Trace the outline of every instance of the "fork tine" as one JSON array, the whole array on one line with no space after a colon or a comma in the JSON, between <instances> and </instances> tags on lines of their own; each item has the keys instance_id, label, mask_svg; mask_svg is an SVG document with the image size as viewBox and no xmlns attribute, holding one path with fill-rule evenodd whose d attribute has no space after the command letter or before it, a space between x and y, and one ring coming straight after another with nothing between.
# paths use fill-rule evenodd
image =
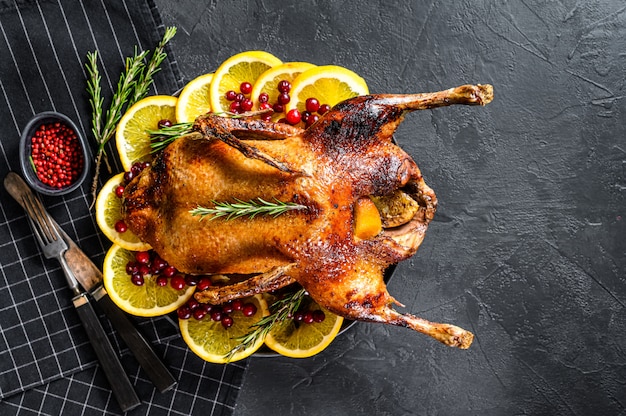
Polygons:
<instances>
[{"instance_id":1,"label":"fork tine","mask_svg":"<svg viewBox=\"0 0 626 416\"><path fill-rule=\"evenodd\" d=\"M59 236L50 220L50 219L43 209L41 203L38 198L33 195L25 195L23 198L24 205L29 216L29 219L34 228L37 232L39 239L47 244L51 243L59 238Z\"/></svg>"},{"instance_id":2,"label":"fork tine","mask_svg":"<svg viewBox=\"0 0 626 416\"><path fill-rule=\"evenodd\" d=\"M27 215L27 219L32 230L40 246L45 246L48 244L43 240L42 236L40 226L32 219L30 215Z\"/></svg>"},{"instance_id":3,"label":"fork tine","mask_svg":"<svg viewBox=\"0 0 626 416\"><path fill-rule=\"evenodd\" d=\"M45 226L47 235L54 241L60 240L61 238L56 226L54 225L50 216L45 209L41 201L38 197L31 195L34 201L34 207L39 219Z\"/></svg>"}]
</instances>

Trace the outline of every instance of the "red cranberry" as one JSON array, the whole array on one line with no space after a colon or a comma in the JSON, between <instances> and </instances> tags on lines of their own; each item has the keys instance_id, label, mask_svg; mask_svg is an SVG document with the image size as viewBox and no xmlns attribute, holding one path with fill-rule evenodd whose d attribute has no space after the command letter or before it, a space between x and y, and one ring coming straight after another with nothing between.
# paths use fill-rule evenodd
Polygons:
<instances>
[{"instance_id":1,"label":"red cranberry","mask_svg":"<svg viewBox=\"0 0 626 416\"><path fill-rule=\"evenodd\" d=\"M307 324L310 324L314 322L314 320L313 313L310 311L308 311L303 314L303 316L302 321Z\"/></svg>"},{"instance_id":2,"label":"red cranberry","mask_svg":"<svg viewBox=\"0 0 626 416\"><path fill-rule=\"evenodd\" d=\"M143 264L148 264L150 261L150 253L147 251L139 251L135 253L135 258L138 263Z\"/></svg>"},{"instance_id":3,"label":"red cranberry","mask_svg":"<svg viewBox=\"0 0 626 416\"><path fill-rule=\"evenodd\" d=\"M275 113L280 113L284 112L284 105L277 103L275 103L272 107Z\"/></svg>"},{"instance_id":4,"label":"red cranberry","mask_svg":"<svg viewBox=\"0 0 626 416\"><path fill-rule=\"evenodd\" d=\"M192 297L187 302L187 306L192 310L193 310L200 307L200 302L196 300L196 299Z\"/></svg>"},{"instance_id":5,"label":"red cranberry","mask_svg":"<svg viewBox=\"0 0 626 416\"><path fill-rule=\"evenodd\" d=\"M144 285L145 281L143 276L142 275L137 273L138 274L133 274L131 277L131 281L134 285L139 286L140 286Z\"/></svg>"},{"instance_id":6,"label":"red cranberry","mask_svg":"<svg viewBox=\"0 0 626 416\"><path fill-rule=\"evenodd\" d=\"M246 98L244 94L240 93L236 95L235 101L240 103Z\"/></svg>"},{"instance_id":7,"label":"red cranberry","mask_svg":"<svg viewBox=\"0 0 626 416\"><path fill-rule=\"evenodd\" d=\"M240 107L242 111L251 111L254 105L252 100L248 98L246 98L240 103Z\"/></svg>"},{"instance_id":8,"label":"red cranberry","mask_svg":"<svg viewBox=\"0 0 626 416\"><path fill-rule=\"evenodd\" d=\"M167 286L168 282L169 282L168 278L162 275L159 275L156 279L156 283L159 287L163 287Z\"/></svg>"},{"instance_id":9,"label":"red cranberry","mask_svg":"<svg viewBox=\"0 0 626 416\"><path fill-rule=\"evenodd\" d=\"M222 326L226 329L227 329L233 326L234 322L233 318L231 316L227 315L223 317L222 316L221 322Z\"/></svg>"},{"instance_id":10,"label":"red cranberry","mask_svg":"<svg viewBox=\"0 0 626 416\"><path fill-rule=\"evenodd\" d=\"M196 290L201 291L208 289L212 284L211 281L212 280L208 277L207 276L200 278L197 285L196 286Z\"/></svg>"},{"instance_id":11,"label":"red cranberry","mask_svg":"<svg viewBox=\"0 0 626 416\"><path fill-rule=\"evenodd\" d=\"M240 85L240 92L247 95L248 94L250 94L252 90L252 84L248 82L242 82Z\"/></svg>"},{"instance_id":12,"label":"red cranberry","mask_svg":"<svg viewBox=\"0 0 626 416\"><path fill-rule=\"evenodd\" d=\"M223 316L223 315L222 311L220 307L213 307L210 313L211 317L212 320L218 322L222 320Z\"/></svg>"},{"instance_id":13,"label":"red cranberry","mask_svg":"<svg viewBox=\"0 0 626 416\"><path fill-rule=\"evenodd\" d=\"M115 194L118 198L122 198L124 191L125 187L122 185L118 185L115 189Z\"/></svg>"},{"instance_id":14,"label":"red cranberry","mask_svg":"<svg viewBox=\"0 0 626 416\"><path fill-rule=\"evenodd\" d=\"M177 315L179 319L188 319L192 316L192 312L190 308L185 305L182 305L177 311Z\"/></svg>"},{"instance_id":15,"label":"red cranberry","mask_svg":"<svg viewBox=\"0 0 626 416\"><path fill-rule=\"evenodd\" d=\"M289 93L284 92L284 93L279 94L277 98L277 102L284 105L290 102L291 98L289 94Z\"/></svg>"},{"instance_id":16,"label":"red cranberry","mask_svg":"<svg viewBox=\"0 0 626 416\"><path fill-rule=\"evenodd\" d=\"M260 103L268 103L269 99L269 95L265 92L263 92L259 94L258 101Z\"/></svg>"},{"instance_id":17,"label":"red cranberry","mask_svg":"<svg viewBox=\"0 0 626 416\"><path fill-rule=\"evenodd\" d=\"M313 124L319 120L319 115L315 114L311 114L307 119L305 122L306 126L306 127L310 127Z\"/></svg>"},{"instance_id":18,"label":"red cranberry","mask_svg":"<svg viewBox=\"0 0 626 416\"><path fill-rule=\"evenodd\" d=\"M151 271L154 273L159 273L163 271L168 265L168 263L163 259L160 256L156 255L151 264Z\"/></svg>"},{"instance_id":19,"label":"red cranberry","mask_svg":"<svg viewBox=\"0 0 626 416\"><path fill-rule=\"evenodd\" d=\"M237 114L241 112L241 103L238 101L232 101L229 107L230 112Z\"/></svg>"},{"instance_id":20,"label":"red cranberry","mask_svg":"<svg viewBox=\"0 0 626 416\"><path fill-rule=\"evenodd\" d=\"M167 261L160 256L156 251L152 250L151 252L152 256L152 262L157 263L159 264L162 269L168 265Z\"/></svg>"},{"instance_id":21,"label":"red cranberry","mask_svg":"<svg viewBox=\"0 0 626 416\"><path fill-rule=\"evenodd\" d=\"M318 114L322 115L329 111L331 107L327 104L321 104L317 110Z\"/></svg>"},{"instance_id":22,"label":"red cranberry","mask_svg":"<svg viewBox=\"0 0 626 416\"><path fill-rule=\"evenodd\" d=\"M198 320L200 320L206 316L207 314L206 310L203 308L198 308L200 307L191 310L194 318Z\"/></svg>"},{"instance_id":23,"label":"red cranberry","mask_svg":"<svg viewBox=\"0 0 626 416\"><path fill-rule=\"evenodd\" d=\"M198 276L190 275L186 275L185 278L185 282L187 286L195 286L198 284L199 278Z\"/></svg>"},{"instance_id":24,"label":"red cranberry","mask_svg":"<svg viewBox=\"0 0 626 416\"><path fill-rule=\"evenodd\" d=\"M126 224L123 220L119 220L115 223L114 227L115 229L118 233L122 233L126 232L128 228Z\"/></svg>"},{"instance_id":25,"label":"red cranberry","mask_svg":"<svg viewBox=\"0 0 626 416\"><path fill-rule=\"evenodd\" d=\"M234 101L236 98L237 94L235 91L231 90L230 90L225 93L225 98L229 101Z\"/></svg>"},{"instance_id":26,"label":"red cranberry","mask_svg":"<svg viewBox=\"0 0 626 416\"><path fill-rule=\"evenodd\" d=\"M257 310L257 308L255 304L251 303L245 303L242 308L242 312L244 316L249 317L250 317L256 314Z\"/></svg>"},{"instance_id":27,"label":"red cranberry","mask_svg":"<svg viewBox=\"0 0 626 416\"><path fill-rule=\"evenodd\" d=\"M170 265L167 265L162 271L162 275L166 277L171 277L175 275L177 271L176 268Z\"/></svg>"},{"instance_id":28,"label":"red cranberry","mask_svg":"<svg viewBox=\"0 0 626 416\"><path fill-rule=\"evenodd\" d=\"M234 299L232 302L232 307L234 311L241 311L243 307L243 301L240 299Z\"/></svg>"},{"instance_id":29,"label":"red cranberry","mask_svg":"<svg viewBox=\"0 0 626 416\"><path fill-rule=\"evenodd\" d=\"M312 113L317 112L320 106L319 100L313 97L309 97L305 102L305 104L306 110Z\"/></svg>"},{"instance_id":30,"label":"red cranberry","mask_svg":"<svg viewBox=\"0 0 626 416\"><path fill-rule=\"evenodd\" d=\"M324 312L323 311L318 309L318 310L313 311L313 321L316 323L320 323L324 321L326 316Z\"/></svg>"},{"instance_id":31,"label":"red cranberry","mask_svg":"<svg viewBox=\"0 0 626 416\"><path fill-rule=\"evenodd\" d=\"M163 119L159 121L157 126L158 126L159 129L161 129L165 127L170 127L174 124L169 120L167 119Z\"/></svg>"},{"instance_id":32,"label":"red cranberry","mask_svg":"<svg viewBox=\"0 0 626 416\"><path fill-rule=\"evenodd\" d=\"M178 290L182 290L185 286L185 280L184 276L180 274L177 274L170 278L170 286L175 289Z\"/></svg>"},{"instance_id":33,"label":"red cranberry","mask_svg":"<svg viewBox=\"0 0 626 416\"><path fill-rule=\"evenodd\" d=\"M224 313L228 314L233 312L234 310L231 300L222 305L222 309Z\"/></svg>"},{"instance_id":34,"label":"red cranberry","mask_svg":"<svg viewBox=\"0 0 626 416\"><path fill-rule=\"evenodd\" d=\"M282 92L283 93L288 93L291 89L291 84L289 81L285 80L280 80L277 86L278 91Z\"/></svg>"},{"instance_id":35,"label":"red cranberry","mask_svg":"<svg viewBox=\"0 0 626 416\"><path fill-rule=\"evenodd\" d=\"M129 261L126 265L126 273L130 275L131 275L138 272L138 267L137 263L133 261Z\"/></svg>"},{"instance_id":36,"label":"red cranberry","mask_svg":"<svg viewBox=\"0 0 626 416\"><path fill-rule=\"evenodd\" d=\"M138 264L138 271L137 271L141 276L145 276L149 274L150 274L150 268L148 265L144 264Z\"/></svg>"},{"instance_id":37,"label":"red cranberry","mask_svg":"<svg viewBox=\"0 0 626 416\"><path fill-rule=\"evenodd\" d=\"M301 121L301 115L298 109L294 108L289 111L286 115L287 122L292 125L295 125Z\"/></svg>"}]
</instances>

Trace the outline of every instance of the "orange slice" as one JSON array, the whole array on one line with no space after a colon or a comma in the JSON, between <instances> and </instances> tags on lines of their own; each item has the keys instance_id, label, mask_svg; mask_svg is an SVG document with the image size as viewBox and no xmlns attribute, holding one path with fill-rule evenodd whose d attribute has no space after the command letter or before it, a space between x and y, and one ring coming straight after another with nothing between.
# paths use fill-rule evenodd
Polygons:
<instances>
[{"instance_id":1,"label":"orange slice","mask_svg":"<svg viewBox=\"0 0 626 416\"><path fill-rule=\"evenodd\" d=\"M212 320L209 314L200 319L192 318L186 319L179 319L179 324L183 340L185 341L191 350L204 360L214 363L226 363L244 359L259 349L263 344L264 338L260 337L254 342L245 348L228 357L228 353L241 343L236 339L250 332L250 327L269 313L266 301L259 294L244 300L256 305L256 313L248 318L240 312L232 312L233 325L226 329L220 322Z\"/></svg>"},{"instance_id":2,"label":"orange slice","mask_svg":"<svg viewBox=\"0 0 626 416\"><path fill-rule=\"evenodd\" d=\"M116 195L115 190L118 186L124 184L124 173L119 173L107 181L98 194L95 206L97 224L105 236L115 244L127 250L144 251L151 248L150 244L142 241L129 229L123 232L118 232L115 227L115 224L122 219L122 200Z\"/></svg>"},{"instance_id":3,"label":"orange slice","mask_svg":"<svg viewBox=\"0 0 626 416\"><path fill-rule=\"evenodd\" d=\"M255 102L257 110L260 93L266 93L268 96L268 103L272 104L276 102L279 94L278 87L278 83L284 80L292 84L296 77L307 70L316 67L313 64L305 62L290 62L272 67L260 75L253 87L250 97ZM285 116L284 113L274 113L271 120L276 121Z\"/></svg>"},{"instance_id":4,"label":"orange slice","mask_svg":"<svg viewBox=\"0 0 626 416\"><path fill-rule=\"evenodd\" d=\"M310 357L324 350L333 340L338 334L343 322L343 318L328 311L321 307L311 300L308 306L309 311L321 310L324 314L325 318L322 322L304 323L297 322L292 319L288 319L277 323L268 334L265 339L265 343L269 348L282 355L293 358L305 358Z\"/></svg>"},{"instance_id":5,"label":"orange slice","mask_svg":"<svg viewBox=\"0 0 626 416\"><path fill-rule=\"evenodd\" d=\"M168 120L173 124L177 123L176 116L176 112L177 98L172 96L157 95L147 97L137 102L127 110L120 120L116 130L116 145L121 163L125 171L129 171L134 162L148 162L152 160L152 153L150 136L147 130L158 130L160 120Z\"/></svg>"},{"instance_id":6,"label":"orange slice","mask_svg":"<svg viewBox=\"0 0 626 416\"><path fill-rule=\"evenodd\" d=\"M199 116L211 111L209 95L209 89L214 75L211 73L199 76L191 81L184 87L179 96L176 107L176 119L177 123L193 122Z\"/></svg>"},{"instance_id":7,"label":"orange slice","mask_svg":"<svg viewBox=\"0 0 626 416\"><path fill-rule=\"evenodd\" d=\"M103 283L111 299L116 305L129 314L146 317L160 316L174 311L188 301L195 291L195 286L185 286L181 291L169 285L163 286L156 285L156 276L148 275L144 277L144 284L140 286L134 284L126 271L127 262L135 260L135 253L114 244L106 254L103 267Z\"/></svg>"},{"instance_id":8,"label":"orange slice","mask_svg":"<svg viewBox=\"0 0 626 416\"><path fill-rule=\"evenodd\" d=\"M273 55L263 51L247 51L235 55L223 62L215 72L209 91L211 108L214 113L224 113L230 111L230 103L225 96L226 92L231 90L239 93L241 83L248 82L254 86L259 76L267 70L272 67L282 64L282 61Z\"/></svg>"},{"instance_id":9,"label":"orange slice","mask_svg":"<svg viewBox=\"0 0 626 416\"><path fill-rule=\"evenodd\" d=\"M291 98L290 102L286 104L285 112L289 112L293 109L298 109L301 114L306 110L306 100L309 98L316 98L320 105L327 105L332 107L342 101L356 96L369 94L369 90L365 80L354 72L341 66L330 65L316 67L308 70L300 74L293 82L290 93Z\"/></svg>"}]
</instances>

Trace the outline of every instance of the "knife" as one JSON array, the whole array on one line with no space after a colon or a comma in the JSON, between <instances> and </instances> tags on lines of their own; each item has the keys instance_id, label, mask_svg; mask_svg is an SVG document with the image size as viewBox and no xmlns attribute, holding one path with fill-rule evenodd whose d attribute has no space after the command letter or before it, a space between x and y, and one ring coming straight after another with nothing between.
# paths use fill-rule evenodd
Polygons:
<instances>
[{"instance_id":1,"label":"knife","mask_svg":"<svg viewBox=\"0 0 626 416\"><path fill-rule=\"evenodd\" d=\"M149 342L139 331L126 314L111 300L102 283L102 272L55 221L51 216L50 219L57 228L69 247L64 254L65 259L74 276L80 284L93 298L106 315L122 338L125 343L156 388L162 393L173 388L178 383L167 367L153 349ZM13 192L7 188L7 181L15 192L23 192L30 189L20 176L11 171L5 179L5 186L13 197ZM15 199L23 206L20 198Z\"/></svg>"}]
</instances>

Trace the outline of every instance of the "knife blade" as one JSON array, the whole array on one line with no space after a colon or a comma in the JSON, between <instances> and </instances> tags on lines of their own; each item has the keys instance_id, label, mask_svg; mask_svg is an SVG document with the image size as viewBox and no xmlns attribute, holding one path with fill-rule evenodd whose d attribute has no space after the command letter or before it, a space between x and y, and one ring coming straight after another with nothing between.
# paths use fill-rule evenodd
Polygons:
<instances>
[{"instance_id":1,"label":"knife blade","mask_svg":"<svg viewBox=\"0 0 626 416\"><path fill-rule=\"evenodd\" d=\"M176 385L177 381L152 347L150 343L131 321L124 311L118 308L111 299L105 289L102 282L103 278L102 272L94 263L57 223L54 219L50 218L52 222L56 225L69 248L65 251L64 256L68 266L79 283L93 298L105 314L113 326L156 388L162 393L171 389ZM30 189L20 176L12 172L8 175L15 175L14 181L19 182L19 186L24 186Z\"/></svg>"}]
</instances>

